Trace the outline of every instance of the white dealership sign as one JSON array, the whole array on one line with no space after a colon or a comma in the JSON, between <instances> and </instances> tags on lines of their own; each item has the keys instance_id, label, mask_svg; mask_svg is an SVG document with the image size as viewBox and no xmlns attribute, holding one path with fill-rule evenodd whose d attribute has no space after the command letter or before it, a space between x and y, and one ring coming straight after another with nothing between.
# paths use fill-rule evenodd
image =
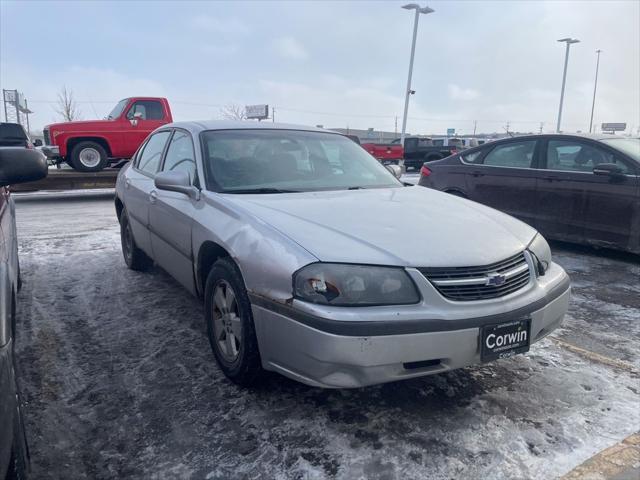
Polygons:
<instances>
[{"instance_id":1,"label":"white dealership sign","mask_svg":"<svg viewBox=\"0 0 640 480\"><path fill-rule=\"evenodd\" d=\"M249 105L245 106L245 113L247 119L256 119L260 120L269 118L269 106L264 104L258 105Z\"/></svg>"}]
</instances>

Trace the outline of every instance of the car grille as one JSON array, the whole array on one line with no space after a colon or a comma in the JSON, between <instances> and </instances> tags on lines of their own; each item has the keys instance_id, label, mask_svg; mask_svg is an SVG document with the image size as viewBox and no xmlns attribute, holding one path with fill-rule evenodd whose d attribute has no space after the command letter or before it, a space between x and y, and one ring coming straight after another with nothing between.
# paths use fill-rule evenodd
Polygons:
<instances>
[{"instance_id":1,"label":"car grille","mask_svg":"<svg viewBox=\"0 0 640 480\"><path fill-rule=\"evenodd\" d=\"M505 260L484 266L468 267L434 268L422 268L418 269L435 287L443 296L451 300L462 301L484 300L502 297L514 292L526 286L530 281L529 266L523 251Z\"/></svg>"},{"instance_id":2,"label":"car grille","mask_svg":"<svg viewBox=\"0 0 640 480\"><path fill-rule=\"evenodd\" d=\"M49 129L44 129L43 131L44 141L44 145L51 145Z\"/></svg>"}]
</instances>

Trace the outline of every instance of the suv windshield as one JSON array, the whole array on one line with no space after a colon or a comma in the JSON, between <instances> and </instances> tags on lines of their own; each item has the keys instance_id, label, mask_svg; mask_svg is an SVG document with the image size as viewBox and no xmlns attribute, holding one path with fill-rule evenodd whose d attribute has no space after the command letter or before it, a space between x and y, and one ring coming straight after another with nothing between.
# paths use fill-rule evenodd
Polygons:
<instances>
[{"instance_id":1,"label":"suv windshield","mask_svg":"<svg viewBox=\"0 0 640 480\"><path fill-rule=\"evenodd\" d=\"M612 138L610 139L606 139L600 140L604 143L625 153L631 157L638 162L640 162L640 138Z\"/></svg>"},{"instance_id":2,"label":"suv windshield","mask_svg":"<svg viewBox=\"0 0 640 480\"><path fill-rule=\"evenodd\" d=\"M28 138L24 129L20 124L12 123L0 123L0 146L25 146L28 142Z\"/></svg>"},{"instance_id":3,"label":"suv windshield","mask_svg":"<svg viewBox=\"0 0 640 480\"><path fill-rule=\"evenodd\" d=\"M322 190L337 190L369 188L398 187L402 185L389 171L357 144L342 135L329 133L273 129L247 130L204 131L201 135L204 153L204 163L208 189L232 193L273 193Z\"/></svg>"},{"instance_id":4,"label":"suv windshield","mask_svg":"<svg viewBox=\"0 0 640 480\"><path fill-rule=\"evenodd\" d=\"M124 99L119 102L118 103L109 114L107 118L108 119L110 120L115 119L119 117L126 106L129 100L130 99Z\"/></svg>"}]
</instances>

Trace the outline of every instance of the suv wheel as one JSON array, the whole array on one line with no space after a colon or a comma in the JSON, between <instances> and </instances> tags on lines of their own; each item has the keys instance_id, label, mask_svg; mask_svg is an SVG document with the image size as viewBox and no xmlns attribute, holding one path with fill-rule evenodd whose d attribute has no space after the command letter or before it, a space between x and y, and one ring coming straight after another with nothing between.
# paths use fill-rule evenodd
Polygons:
<instances>
[{"instance_id":1,"label":"suv wheel","mask_svg":"<svg viewBox=\"0 0 640 480\"><path fill-rule=\"evenodd\" d=\"M229 258L223 258L214 264L208 276L205 291L205 317L208 335L211 347L218 364L225 375L235 383L244 386L249 386L257 380L262 370L261 362L252 314L251 307L241 274L236 265Z\"/></svg>"},{"instance_id":2,"label":"suv wheel","mask_svg":"<svg viewBox=\"0 0 640 480\"><path fill-rule=\"evenodd\" d=\"M143 271L148 269L152 265L152 260L140 249L136 246L126 209L123 209L120 216L121 238L121 243L124 260L128 268L138 271Z\"/></svg>"},{"instance_id":3,"label":"suv wheel","mask_svg":"<svg viewBox=\"0 0 640 480\"><path fill-rule=\"evenodd\" d=\"M102 170L107 166L108 160L108 156L106 150L98 143L90 141L81 142L72 149L70 163L73 168L80 171L91 172L96 172Z\"/></svg>"}]
</instances>

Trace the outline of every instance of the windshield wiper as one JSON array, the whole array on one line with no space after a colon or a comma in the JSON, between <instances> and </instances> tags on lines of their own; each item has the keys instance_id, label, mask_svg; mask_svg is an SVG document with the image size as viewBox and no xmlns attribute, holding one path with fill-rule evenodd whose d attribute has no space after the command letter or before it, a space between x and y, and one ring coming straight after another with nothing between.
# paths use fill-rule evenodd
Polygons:
<instances>
[{"instance_id":1,"label":"windshield wiper","mask_svg":"<svg viewBox=\"0 0 640 480\"><path fill-rule=\"evenodd\" d=\"M301 191L297 190L290 190L282 189L267 187L261 187L263 188L245 189L237 189L223 190L222 194L223 193L244 194L266 194L289 193L297 193Z\"/></svg>"}]
</instances>

